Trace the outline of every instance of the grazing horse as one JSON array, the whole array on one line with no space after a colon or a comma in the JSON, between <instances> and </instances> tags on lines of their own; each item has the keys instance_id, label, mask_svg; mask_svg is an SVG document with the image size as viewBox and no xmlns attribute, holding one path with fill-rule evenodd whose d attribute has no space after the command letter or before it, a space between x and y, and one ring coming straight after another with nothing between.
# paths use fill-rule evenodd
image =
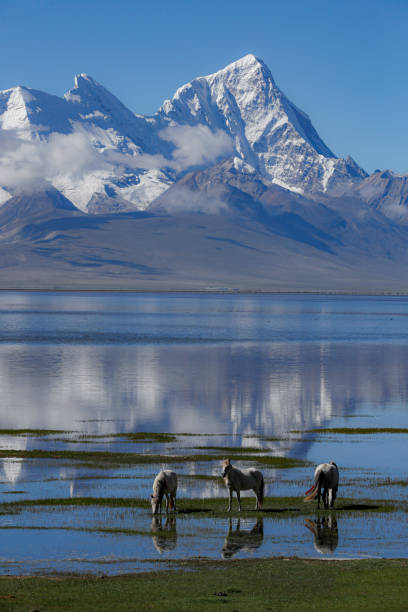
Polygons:
<instances>
[{"instance_id":1,"label":"grazing horse","mask_svg":"<svg viewBox=\"0 0 408 612\"><path fill-rule=\"evenodd\" d=\"M229 500L228 513L231 509L233 491L237 492L236 493L239 509L241 511L240 491L252 489L255 493L256 497L256 504L255 509L258 510L262 508L264 497L264 479L262 473L258 470L251 468L247 470L240 470L232 466L230 459L225 459L223 462L222 476L229 491Z\"/></svg>"},{"instance_id":2,"label":"grazing horse","mask_svg":"<svg viewBox=\"0 0 408 612\"><path fill-rule=\"evenodd\" d=\"M320 498L322 497L324 506L327 510L330 502L330 507L333 507L337 494L339 479L339 473L337 465L333 462L321 464L317 466L314 475L314 484L305 494L304 501L310 501L316 497L317 497L318 503L317 508L320 508Z\"/></svg>"},{"instance_id":3,"label":"grazing horse","mask_svg":"<svg viewBox=\"0 0 408 612\"><path fill-rule=\"evenodd\" d=\"M151 502L153 514L161 513L161 509L163 497L164 495L166 498L166 514L170 508L176 510L177 476L175 472L162 470L157 475L153 484L153 493L151 496Z\"/></svg>"}]
</instances>

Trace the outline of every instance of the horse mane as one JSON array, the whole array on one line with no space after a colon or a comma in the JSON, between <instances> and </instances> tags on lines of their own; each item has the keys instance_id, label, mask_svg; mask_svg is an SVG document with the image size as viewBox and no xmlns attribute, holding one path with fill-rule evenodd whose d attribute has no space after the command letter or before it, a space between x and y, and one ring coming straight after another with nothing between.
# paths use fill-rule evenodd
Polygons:
<instances>
[{"instance_id":1,"label":"horse mane","mask_svg":"<svg viewBox=\"0 0 408 612\"><path fill-rule=\"evenodd\" d=\"M156 496L160 502L163 499L165 483L163 479L161 479L156 482L155 483L154 490L153 492L155 498Z\"/></svg>"}]
</instances>

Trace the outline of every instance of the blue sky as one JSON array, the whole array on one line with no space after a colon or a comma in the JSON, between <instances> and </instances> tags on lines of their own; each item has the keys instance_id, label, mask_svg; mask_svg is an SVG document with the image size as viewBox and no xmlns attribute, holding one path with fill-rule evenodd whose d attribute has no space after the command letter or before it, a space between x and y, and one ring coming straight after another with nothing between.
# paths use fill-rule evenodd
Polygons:
<instances>
[{"instance_id":1,"label":"blue sky","mask_svg":"<svg viewBox=\"0 0 408 612\"><path fill-rule=\"evenodd\" d=\"M61 95L72 86L75 73L85 72L99 81L135 112L152 114L179 86L197 76L211 73L250 52L262 58L271 70L277 83L294 103L309 114L322 139L339 156L351 155L367 170L391 168L398 172L408 172L406 137L408 130L408 86L407 82L408 50L408 2L404 0L288 0L284 3L273 0L205 0L142 1L130 0L0 0L0 89L23 85Z\"/></svg>"}]
</instances>

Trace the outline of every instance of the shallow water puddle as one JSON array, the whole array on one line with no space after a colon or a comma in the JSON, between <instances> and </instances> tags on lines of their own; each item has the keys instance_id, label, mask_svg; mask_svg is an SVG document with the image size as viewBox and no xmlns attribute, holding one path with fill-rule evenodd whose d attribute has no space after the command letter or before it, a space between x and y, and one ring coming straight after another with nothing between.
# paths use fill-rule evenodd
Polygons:
<instances>
[{"instance_id":1,"label":"shallow water puddle","mask_svg":"<svg viewBox=\"0 0 408 612\"><path fill-rule=\"evenodd\" d=\"M0 573L28 574L34 572L73 571L88 571L114 574L126 571L142 571L156 561L161 561L159 568L167 567L165 561L200 558L228 560L232 558L286 556L316 557L331 559L377 557L406 557L408 548L407 519L404 513L348 516L333 512L317 517L239 519L211 519L186 516L151 517L146 511L83 512L71 509L63 512L25 512L14 521L20 528L8 527L3 516L1 534L3 544L0 565ZM112 531L103 532L107 524ZM129 533L117 531L129 529Z\"/></svg>"}]
</instances>

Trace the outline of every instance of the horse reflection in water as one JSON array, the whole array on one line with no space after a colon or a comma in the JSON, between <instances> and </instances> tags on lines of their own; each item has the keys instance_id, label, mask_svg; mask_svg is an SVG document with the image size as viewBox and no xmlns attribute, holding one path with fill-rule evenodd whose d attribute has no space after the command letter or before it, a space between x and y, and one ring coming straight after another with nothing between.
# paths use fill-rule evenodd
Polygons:
<instances>
[{"instance_id":1,"label":"horse reflection in water","mask_svg":"<svg viewBox=\"0 0 408 612\"><path fill-rule=\"evenodd\" d=\"M324 555L333 553L336 549L338 545L338 528L336 516L330 515L326 517L320 517L313 521L310 519L306 519L305 525L314 535L314 546L316 551Z\"/></svg>"},{"instance_id":2,"label":"horse reflection in water","mask_svg":"<svg viewBox=\"0 0 408 612\"><path fill-rule=\"evenodd\" d=\"M175 549L177 544L176 521L176 517L173 515L168 515L165 520L164 525L163 524L161 515L154 515L152 519L151 528L152 538L153 544L157 551L161 554Z\"/></svg>"},{"instance_id":3,"label":"horse reflection in water","mask_svg":"<svg viewBox=\"0 0 408 612\"><path fill-rule=\"evenodd\" d=\"M251 530L241 530L240 518L237 521L235 531L233 528L233 524L232 519L229 519L229 530L224 542L224 545L222 549L222 559L230 559L240 551L253 553L260 547L263 541L263 519L259 518L254 526Z\"/></svg>"}]
</instances>

